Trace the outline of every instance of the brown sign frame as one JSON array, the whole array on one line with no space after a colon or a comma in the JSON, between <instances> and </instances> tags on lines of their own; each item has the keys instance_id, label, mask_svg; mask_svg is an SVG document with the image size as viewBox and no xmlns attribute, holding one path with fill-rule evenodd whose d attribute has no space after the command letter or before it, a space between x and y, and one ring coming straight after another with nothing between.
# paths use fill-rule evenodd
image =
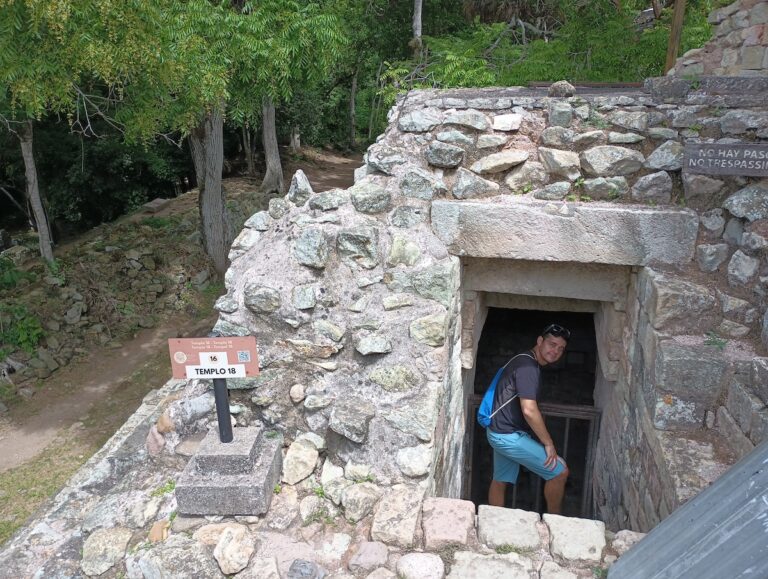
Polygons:
<instances>
[{"instance_id":1,"label":"brown sign frame","mask_svg":"<svg viewBox=\"0 0 768 579\"><path fill-rule=\"evenodd\" d=\"M240 378L257 376L259 372L257 343L254 335L245 337L216 337L174 338L168 339L169 352L172 366L173 378L180 379ZM201 371L193 370L200 367Z\"/></svg>"}]
</instances>

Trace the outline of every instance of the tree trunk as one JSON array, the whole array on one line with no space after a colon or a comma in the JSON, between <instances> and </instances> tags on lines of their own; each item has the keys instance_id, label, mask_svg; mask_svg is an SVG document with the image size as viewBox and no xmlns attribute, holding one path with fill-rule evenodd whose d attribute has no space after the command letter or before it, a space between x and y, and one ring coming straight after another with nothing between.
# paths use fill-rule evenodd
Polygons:
<instances>
[{"instance_id":1,"label":"tree trunk","mask_svg":"<svg viewBox=\"0 0 768 579\"><path fill-rule=\"evenodd\" d=\"M19 136L25 169L27 194L37 226L40 253L44 260L50 263L54 260L50 227L40 193L37 173L33 150L33 128L32 121L26 121L19 132Z\"/></svg>"},{"instance_id":2,"label":"tree trunk","mask_svg":"<svg viewBox=\"0 0 768 579\"><path fill-rule=\"evenodd\" d=\"M262 134L266 165L266 172L262 183L259 190L263 193L271 193L273 192L282 193L284 184L281 164L277 140L275 118L275 108L272 99L268 97L264 97L262 103L262 115L263 121Z\"/></svg>"},{"instance_id":3,"label":"tree trunk","mask_svg":"<svg viewBox=\"0 0 768 579\"><path fill-rule=\"evenodd\" d=\"M665 74L674 67L678 54L680 46L685 10L685 0L675 0L672 24L671 25L670 35L664 70Z\"/></svg>"},{"instance_id":4,"label":"tree trunk","mask_svg":"<svg viewBox=\"0 0 768 579\"><path fill-rule=\"evenodd\" d=\"M412 26L413 36L410 44L414 52L414 58L418 58L420 54L422 46L422 14L423 0L414 0L414 8L412 22Z\"/></svg>"},{"instance_id":5,"label":"tree trunk","mask_svg":"<svg viewBox=\"0 0 768 579\"><path fill-rule=\"evenodd\" d=\"M203 122L190 133L190 144L198 183L199 193L198 204L201 222L201 232L203 245L207 254L212 259L214 267L219 274L224 274L228 265L227 255L231 241L230 226L224 191L222 186L223 150L223 121L222 112L217 109L207 114Z\"/></svg>"},{"instance_id":6,"label":"tree trunk","mask_svg":"<svg viewBox=\"0 0 768 579\"><path fill-rule=\"evenodd\" d=\"M299 126L295 125L291 128L290 141L290 145L289 145L291 153L296 154L300 154L301 145L301 141L300 130Z\"/></svg>"},{"instance_id":7,"label":"tree trunk","mask_svg":"<svg viewBox=\"0 0 768 579\"><path fill-rule=\"evenodd\" d=\"M658 0L651 0L654 15L654 19L658 20L661 16L661 10L662 10Z\"/></svg>"},{"instance_id":8,"label":"tree trunk","mask_svg":"<svg viewBox=\"0 0 768 579\"><path fill-rule=\"evenodd\" d=\"M247 165L247 175L250 177L255 177L256 175L255 157L253 145L253 138L251 130L248 126L244 125L242 128L242 133L244 152Z\"/></svg>"},{"instance_id":9,"label":"tree trunk","mask_svg":"<svg viewBox=\"0 0 768 579\"><path fill-rule=\"evenodd\" d=\"M349 146L353 151L356 147L356 109L355 111L356 100L357 84L359 67L356 67L352 80L350 93L349 110L349 121L350 125L349 142Z\"/></svg>"}]
</instances>

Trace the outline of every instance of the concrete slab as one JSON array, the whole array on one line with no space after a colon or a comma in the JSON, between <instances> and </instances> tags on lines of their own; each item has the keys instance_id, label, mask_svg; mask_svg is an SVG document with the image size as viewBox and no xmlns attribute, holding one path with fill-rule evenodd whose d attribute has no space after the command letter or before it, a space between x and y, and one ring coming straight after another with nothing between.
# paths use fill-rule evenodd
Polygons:
<instances>
[{"instance_id":1,"label":"concrete slab","mask_svg":"<svg viewBox=\"0 0 768 579\"><path fill-rule=\"evenodd\" d=\"M261 425L233 429L233 440L228 443L221 443L218 431L213 430L209 431L199 446L195 455L198 469L202 472L215 472L225 474L244 474L249 472L254 464L257 447L257 441L263 430Z\"/></svg>"},{"instance_id":2,"label":"concrete slab","mask_svg":"<svg viewBox=\"0 0 768 579\"><path fill-rule=\"evenodd\" d=\"M424 533L425 548L429 550L437 550L450 545L467 545L475 524L475 505L470 501L446 498L430 498L424 500L422 511L422 526Z\"/></svg>"},{"instance_id":3,"label":"concrete slab","mask_svg":"<svg viewBox=\"0 0 768 579\"><path fill-rule=\"evenodd\" d=\"M516 553L488 555L481 555L470 552L456 552L448 579L530 579L534 570L532 560Z\"/></svg>"},{"instance_id":4,"label":"concrete slab","mask_svg":"<svg viewBox=\"0 0 768 579\"><path fill-rule=\"evenodd\" d=\"M557 515L546 514L542 517L550 529L551 539L551 550L553 555L562 559L568 559L580 561L599 562L602 557L602 552L606 545L605 532L605 524L601 521L582 519Z\"/></svg>"},{"instance_id":5,"label":"concrete slab","mask_svg":"<svg viewBox=\"0 0 768 579\"><path fill-rule=\"evenodd\" d=\"M179 513L191 515L261 515L269 509L275 485L279 482L282 459L281 453L282 437L278 435L273 437L260 436L257 441L253 466L248 473L224 474L220 472L200 470L196 456L191 459L179 478L175 490Z\"/></svg>"},{"instance_id":6,"label":"concrete slab","mask_svg":"<svg viewBox=\"0 0 768 579\"><path fill-rule=\"evenodd\" d=\"M572 206L561 203L525 202L518 200L513 203L486 203L462 201L437 200L432 203L431 217L433 230L452 254L464 257L480 257L543 261L614 264L621 265L646 265L656 261L671 264L687 263L693 258L698 225L697 213L686 209L586 205Z\"/></svg>"}]
</instances>

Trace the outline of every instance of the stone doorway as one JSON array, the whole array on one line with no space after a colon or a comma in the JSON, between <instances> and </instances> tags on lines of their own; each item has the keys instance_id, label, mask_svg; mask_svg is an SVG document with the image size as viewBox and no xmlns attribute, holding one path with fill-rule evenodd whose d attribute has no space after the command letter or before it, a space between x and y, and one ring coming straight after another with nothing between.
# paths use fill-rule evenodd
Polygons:
<instances>
[{"instance_id":1,"label":"stone doorway","mask_svg":"<svg viewBox=\"0 0 768 579\"><path fill-rule=\"evenodd\" d=\"M540 404L560 454L565 456L572 472L566 491L563 515L592 518L594 511L591 498L593 462L599 424L599 412L594 406L595 377L597 362L597 351L593 315L587 312L531 310L489 307L477 349L474 385L470 400L470 430L472 439L467 464L470 473L468 479L468 496L476 505L487 504L487 491L492 473L492 451L486 441L484 430L475 423L476 408L494 374L512 355L531 346L542 328L554 321L571 329L572 336L567 353L557 364L544 369L542 373L542 392ZM506 505L510 507L541 512L545 509L541 479L523 470L517 485L509 485Z\"/></svg>"}]
</instances>

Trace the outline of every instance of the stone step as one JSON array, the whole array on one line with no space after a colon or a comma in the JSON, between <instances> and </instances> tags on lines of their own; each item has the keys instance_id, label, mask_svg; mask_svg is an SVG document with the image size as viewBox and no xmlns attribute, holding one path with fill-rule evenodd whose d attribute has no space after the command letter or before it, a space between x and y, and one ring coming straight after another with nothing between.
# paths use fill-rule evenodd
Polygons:
<instances>
[{"instance_id":1,"label":"stone step","mask_svg":"<svg viewBox=\"0 0 768 579\"><path fill-rule=\"evenodd\" d=\"M179 513L190 515L258 515L266 513L269 508L275 486L279 481L282 462L282 437L278 434L264 433L262 428L250 427L233 429L234 440L230 443L220 443L216 430L211 430L201 444L197 454L191 459L179 478L175 490ZM250 468L242 472L246 459L252 460Z\"/></svg>"}]
</instances>

